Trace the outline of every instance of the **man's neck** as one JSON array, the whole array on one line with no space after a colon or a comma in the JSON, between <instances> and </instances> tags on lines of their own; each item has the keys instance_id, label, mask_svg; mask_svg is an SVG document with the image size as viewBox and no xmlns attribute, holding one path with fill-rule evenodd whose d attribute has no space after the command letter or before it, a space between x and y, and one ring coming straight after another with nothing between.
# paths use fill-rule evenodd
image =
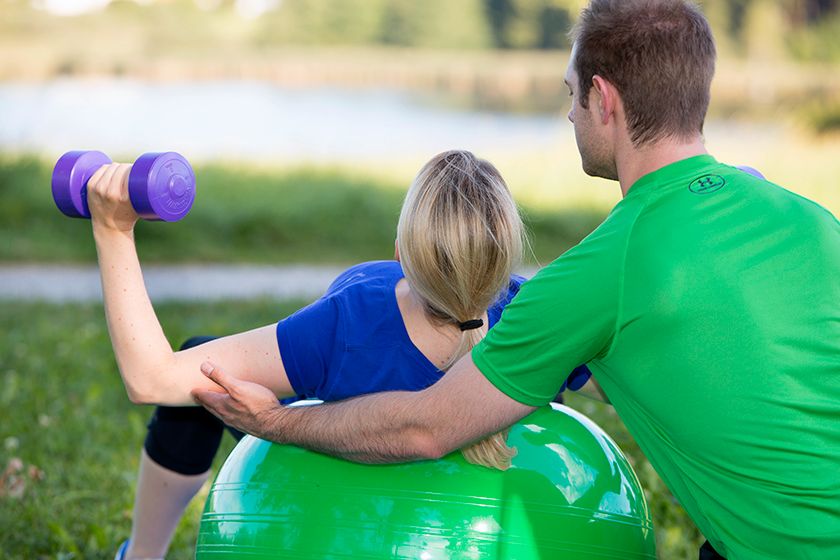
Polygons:
<instances>
[{"instance_id":1,"label":"man's neck","mask_svg":"<svg viewBox=\"0 0 840 560\"><path fill-rule=\"evenodd\" d=\"M635 182L642 177L675 162L691 157L708 153L701 137L699 136L695 139L684 143L675 141L671 138L640 149L631 146L619 153L616 161L619 181L623 197L625 196Z\"/></svg>"}]
</instances>

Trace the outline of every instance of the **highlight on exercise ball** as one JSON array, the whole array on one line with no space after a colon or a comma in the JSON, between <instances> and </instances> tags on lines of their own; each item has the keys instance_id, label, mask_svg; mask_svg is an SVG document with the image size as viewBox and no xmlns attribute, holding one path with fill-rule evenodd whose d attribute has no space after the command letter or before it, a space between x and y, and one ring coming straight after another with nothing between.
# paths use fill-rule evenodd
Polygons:
<instances>
[{"instance_id":1,"label":"highlight on exercise ball","mask_svg":"<svg viewBox=\"0 0 840 560\"><path fill-rule=\"evenodd\" d=\"M307 558L531 560L557 558L583 560L656 559L653 525L640 483L618 446L592 421L569 408L554 403L536 411L512 426L508 442L519 450L510 469L504 472L468 464L458 451L439 460L393 465L360 465L291 446L273 444L250 436L243 439L226 461L211 488L201 522L196 551L197 560L244 558Z\"/></svg>"}]
</instances>

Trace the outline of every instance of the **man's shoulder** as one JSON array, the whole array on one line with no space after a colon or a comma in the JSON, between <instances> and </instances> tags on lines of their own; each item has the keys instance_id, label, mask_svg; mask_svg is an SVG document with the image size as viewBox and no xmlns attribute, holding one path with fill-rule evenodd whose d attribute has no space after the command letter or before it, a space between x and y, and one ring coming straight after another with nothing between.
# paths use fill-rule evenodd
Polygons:
<instances>
[{"instance_id":1,"label":"man's shoulder","mask_svg":"<svg viewBox=\"0 0 840 560\"><path fill-rule=\"evenodd\" d=\"M592 250L597 250L603 252L622 251L626 249L627 241L638 221L643 214L647 202L641 198L626 198L619 202L610 212L601 224L597 227L577 245L569 250L568 253L581 252L588 252Z\"/></svg>"}]
</instances>

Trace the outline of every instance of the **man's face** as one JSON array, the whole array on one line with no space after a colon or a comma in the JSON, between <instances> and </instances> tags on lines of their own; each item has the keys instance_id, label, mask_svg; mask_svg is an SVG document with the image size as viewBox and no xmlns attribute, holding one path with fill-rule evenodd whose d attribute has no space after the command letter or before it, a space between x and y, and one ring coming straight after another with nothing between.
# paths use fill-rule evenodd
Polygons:
<instances>
[{"instance_id":1,"label":"man's face","mask_svg":"<svg viewBox=\"0 0 840 560\"><path fill-rule=\"evenodd\" d=\"M584 172L591 176L607 178L613 180L618 179L612 147L608 140L605 127L601 124L597 93L591 87L588 93L588 108L584 108L581 104L579 79L574 67L574 62L578 46L574 44L565 76L565 82L569 90L572 101L568 117L574 128L576 142L580 155Z\"/></svg>"}]
</instances>

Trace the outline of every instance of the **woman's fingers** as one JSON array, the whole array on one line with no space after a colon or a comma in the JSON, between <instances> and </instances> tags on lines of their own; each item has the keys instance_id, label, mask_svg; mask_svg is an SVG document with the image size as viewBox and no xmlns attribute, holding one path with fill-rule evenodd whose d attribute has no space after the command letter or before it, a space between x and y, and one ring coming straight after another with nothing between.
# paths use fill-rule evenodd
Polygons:
<instances>
[{"instance_id":1,"label":"woman's fingers","mask_svg":"<svg viewBox=\"0 0 840 560\"><path fill-rule=\"evenodd\" d=\"M94 173L89 179L87 184L88 188L97 184L108 168L110 164L106 164L97 169Z\"/></svg>"},{"instance_id":2,"label":"woman's fingers","mask_svg":"<svg viewBox=\"0 0 840 560\"><path fill-rule=\"evenodd\" d=\"M110 198L114 195L113 178L117 172L120 165L113 163L108 165L103 175L100 179L98 186L102 186L97 190L104 195Z\"/></svg>"},{"instance_id":3,"label":"woman's fingers","mask_svg":"<svg viewBox=\"0 0 840 560\"><path fill-rule=\"evenodd\" d=\"M132 228L138 217L131 204L128 186L128 178L133 164L112 163L99 168L88 182L88 200L94 222L94 225L104 225L110 228L126 231Z\"/></svg>"},{"instance_id":4,"label":"woman's fingers","mask_svg":"<svg viewBox=\"0 0 840 560\"><path fill-rule=\"evenodd\" d=\"M88 182L88 188L93 190L104 197L113 200L128 200L128 190L127 179L132 166L131 164L112 163L103 166L95 172Z\"/></svg>"},{"instance_id":5,"label":"woman's fingers","mask_svg":"<svg viewBox=\"0 0 840 560\"><path fill-rule=\"evenodd\" d=\"M132 167L132 164L119 164L119 167L114 176L115 183L119 188L120 200L124 202L129 200L130 198L128 186L128 176Z\"/></svg>"}]
</instances>

